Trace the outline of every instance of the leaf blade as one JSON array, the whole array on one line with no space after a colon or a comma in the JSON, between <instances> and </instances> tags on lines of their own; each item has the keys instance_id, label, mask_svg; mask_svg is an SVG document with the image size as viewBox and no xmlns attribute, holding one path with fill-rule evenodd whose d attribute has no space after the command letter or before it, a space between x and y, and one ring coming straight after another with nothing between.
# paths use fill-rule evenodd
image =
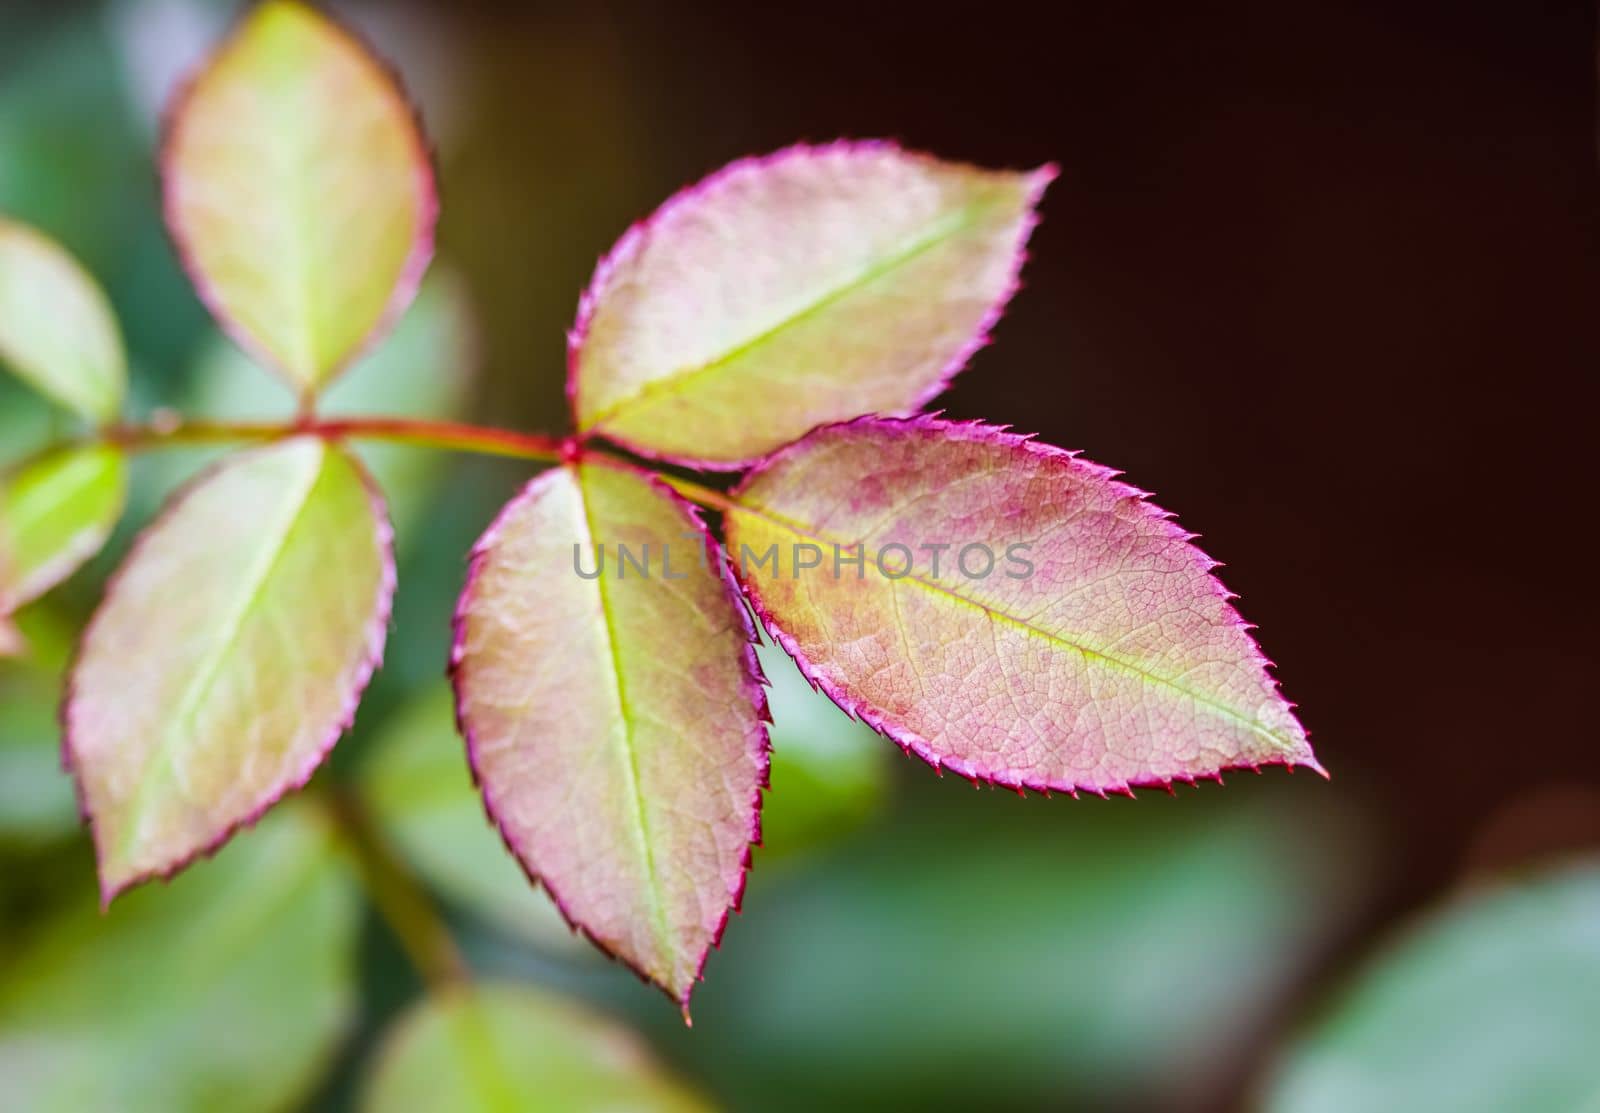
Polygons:
<instances>
[{"instance_id":1,"label":"leaf blade","mask_svg":"<svg viewBox=\"0 0 1600 1113\"><path fill-rule=\"evenodd\" d=\"M703 564L705 529L691 509L657 481L625 465L593 459L546 472L511 503L477 546L458 612L452 672L470 759L491 817L528 873L547 888L569 922L684 1005L743 888L767 769L765 707L748 622L730 583ZM647 544L675 565L672 584L614 570L589 579L577 575L577 549L631 544L636 559ZM660 638L675 630L670 662L657 653ZM545 587L532 603L534 577Z\"/></svg>"},{"instance_id":2,"label":"leaf blade","mask_svg":"<svg viewBox=\"0 0 1600 1113\"><path fill-rule=\"evenodd\" d=\"M52 589L102 549L123 510L127 492L127 468L124 453L107 445L63 450L27 466L0 486L0 616L6 615Z\"/></svg>"},{"instance_id":3,"label":"leaf blade","mask_svg":"<svg viewBox=\"0 0 1600 1113\"><path fill-rule=\"evenodd\" d=\"M165 217L194 286L224 329L244 348L282 373L303 398L311 397L392 324L410 303L431 258L438 206L432 166L415 114L395 78L354 37L297 0L270 0L254 10L191 83L170 119L161 154Z\"/></svg>"},{"instance_id":4,"label":"leaf blade","mask_svg":"<svg viewBox=\"0 0 1600 1113\"><path fill-rule=\"evenodd\" d=\"M1206 559L1169 517L1102 467L1000 430L923 418L903 421L870 418L819 430L754 471L735 492L726 520L729 549L747 594L807 675L846 709L940 769L1018 789L1106 792L1218 774L1224 768L1276 763L1316 765L1304 733ZM833 565L802 577L797 546L812 546ZM859 574L843 572L854 546L866 554ZM964 563L971 545L988 551L986 562ZM780 562L769 575L764 557L775 546ZM1019 544L1021 563L997 570ZM794 572L783 579L784 552Z\"/></svg>"},{"instance_id":5,"label":"leaf blade","mask_svg":"<svg viewBox=\"0 0 1600 1113\"><path fill-rule=\"evenodd\" d=\"M384 1040L360 1106L369 1113L407 1113L446 1109L646 1109L682 1113L711 1109L702 1097L665 1072L627 1030L568 1002L526 986L491 984L436 992L402 1018Z\"/></svg>"},{"instance_id":6,"label":"leaf blade","mask_svg":"<svg viewBox=\"0 0 1600 1113\"><path fill-rule=\"evenodd\" d=\"M100 287L62 247L33 229L0 217L0 359L37 390L86 419L102 424L115 418L125 396L127 377L122 338L110 305Z\"/></svg>"},{"instance_id":7,"label":"leaf blade","mask_svg":"<svg viewBox=\"0 0 1600 1113\"><path fill-rule=\"evenodd\" d=\"M348 454L314 437L296 437L228 460L174 497L159 519L142 533L86 632L69 683L63 747L95 839L104 901L153 876L170 876L198 855L211 853L285 794L302 786L352 720L359 697L381 658L394 585L392 538L380 497Z\"/></svg>"},{"instance_id":8,"label":"leaf blade","mask_svg":"<svg viewBox=\"0 0 1600 1113\"><path fill-rule=\"evenodd\" d=\"M569 347L569 392L580 432L601 434L647 456L713 468L737 468L795 439L816 425L868 412L909 413L940 391L982 343L1014 290L1035 208L1054 171L1050 166L1028 174L979 170L901 151L888 143L840 143L822 147L796 146L763 158L737 162L674 198L626 235L600 266L582 304Z\"/></svg>"}]
</instances>

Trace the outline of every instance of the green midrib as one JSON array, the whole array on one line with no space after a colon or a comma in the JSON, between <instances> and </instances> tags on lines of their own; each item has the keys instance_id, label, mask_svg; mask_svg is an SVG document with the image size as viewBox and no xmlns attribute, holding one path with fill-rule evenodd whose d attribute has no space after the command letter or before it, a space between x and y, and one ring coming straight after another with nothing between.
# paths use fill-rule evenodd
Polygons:
<instances>
[{"instance_id":1,"label":"green midrib","mask_svg":"<svg viewBox=\"0 0 1600 1113\"><path fill-rule=\"evenodd\" d=\"M905 247L868 267L842 284L827 291L771 326L702 364L682 368L647 381L635 392L609 405L582 424L585 431L599 431L603 425L614 422L628 410L653 404L668 395L681 393L693 383L725 369L736 360L781 336L785 331L819 314L973 227L988 213L990 205L971 204L948 213Z\"/></svg>"},{"instance_id":2,"label":"green midrib","mask_svg":"<svg viewBox=\"0 0 1600 1113\"><path fill-rule=\"evenodd\" d=\"M606 577L600 575L594 581L601 607L611 675L624 735L625 760L623 766L628 778L628 794L635 832L645 869L651 909L651 924L662 959L668 965L668 977L675 981L678 970L678 962L666 918L659 877L650 836L650 826L641 787L634 731L634 716L628 700L611 602L605 586ZM595 529L581 466L573 470L582 507L584 542L594 552Z\"/></svg>"},{"instance_id":3,"label":"green midrib","mask_svg":"<svg viewBox=\"0 0 1600 1113\"><path fill-rule=\"evenodd\" d=\"M265 587L281 562L292 534L301 521L317 487L326 474L329 449L319 446L319 464L311 470L298 495L273 533L274 541L240 583L245 588L223 626L224 634L215 651L191 679L161 739L146 758L138 780L129 820L122 826L115 859L127 863L130 846L142 828L154 799L151 789L157 770L164 771L170 780L174 748L182 741L191 740L192 719L219 677L223 664L241 636L249 616L259 603Z\"/></svg>"},{"instance_id":4,"label":"green midrib","mask_svg":"<svg viewBox=\"0 0 1600 1113\"><path fill-rule=\"evenodd\" d=\"M911 583L936 596L954 601L968 608L982 612L991 620L1047 642L1075 651L1085 658L1136 676L1143 680L1166 688L1273 743L1276 748L1288 753L1298 752L1302 747L1297 740L1285 737L1229 706L1148 669L1136 662L1063 635L1047 631L913 573L898 579L894 583ZM808 541L838 546L847 551L866 540L846 542L792 521L768 509L741 503L731 509L735 517L744 514Z\"/></svg>"}]
</instances>

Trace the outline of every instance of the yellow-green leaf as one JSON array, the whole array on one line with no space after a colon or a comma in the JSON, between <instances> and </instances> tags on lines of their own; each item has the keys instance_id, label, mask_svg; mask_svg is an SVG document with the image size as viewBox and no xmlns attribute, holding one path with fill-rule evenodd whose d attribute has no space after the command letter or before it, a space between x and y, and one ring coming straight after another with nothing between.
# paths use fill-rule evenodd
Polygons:
<instances>
[{"instance_id":1,"label":"yellow-green leaf","mask_svg":"<svg viewBox=\"0 0 1600 1113\"><path fill-rule=\"evenodd\" d=\"M0 360L36 389L90 421L107 422L116 417L126 391L126 365L121 336L107 299L92 278L57 244L28 227L0 217Z\"/></svg>"},{"instance_id":2,"label":"yellow-green leaf","mask_svg":"<svg viewBox=\"0 0 1600 1113\"><path fill-rule=\"evenodd\" d=\"M251 353L282 372L303 398L313 395L403 311L414 295L432 252L437 205L431 162L414 113L393 74L346 31L295 0L270 0L256 8L195 78L172 114L162 156L166 218L192 280L222 326Z\"/></svg>"},{"instance_id":3,"label":"yellow-green leaf","mask_svg":"<svg viewBox=\"0 0 1600 1113\"><path fill-rule=\"evenodd\" d=\"M546 886L570 922L686 1007L693 985L743 890L767 766L764 703L748 617L720 566L707 561L704 528L691 508L650 475L596 456L540 475L508 506L477 546L459 609L453 661L459 716L486 807L530 875Z\"/></svg>"},{"instance_id":4,"label":"yellow-green leaf","mask_svg":"<svg viewBox=\"0 0 1600 1113\"><path fill-rule=\"evenodd\" d=\"M121 450L96 446L64 450L33 463L0 483L0 617L6 616L62 581L101 549L123 511L127 486L126 462Z\"/></svg>"},{"instance_id":5,"label":"yellow-green leaf","mask_svg":"<svg viewBox=\"0 0 1600 1113\"><path fill-rule=\"evenodd\" d=\"M394 583L390 532L381 499L351 456L319 439L301 436L232 458L174 497L159 519L141 535L84 636L65 709L65 749L93 830L104 898L156 875L169 875L255 819L285 793L303 785L347 726L382 651Z\"/></svg>"},{"instance_id":6,"label":"yellow-green leaf","mask_svg":"<svg viewBox=\"0 0 1600 1113\"><path fill-rule=\"evenodd\" d=\"M656 1113L702 1113L713 1108L700 1096L663 1070L629 1031L578 1006L529 986L491 985L452 988L433 994L402 1019L381 1048L361 1106L368 1113L617 1113L625 1110Z\"/></svg>"},{"instance_id":7,"label":"yellow-green leaf","mask_svg":"<svg viewBox=\"0 0 1600 1113\"><path fill-rule=\"evenodd\" d=\"M1014 290L1037 201L1054 173L1050 166L1030 173L995 171L940 161L880 142L843 142L820 146L799 145L760 159L742 159L674 198L623 237L597 270L571 338L569 390L579 430L603 435L646 455L713 468L738 468L797 438L818 424L870 413L910 413L938 393L981 345Z\"/></svg>"}]
</instances>

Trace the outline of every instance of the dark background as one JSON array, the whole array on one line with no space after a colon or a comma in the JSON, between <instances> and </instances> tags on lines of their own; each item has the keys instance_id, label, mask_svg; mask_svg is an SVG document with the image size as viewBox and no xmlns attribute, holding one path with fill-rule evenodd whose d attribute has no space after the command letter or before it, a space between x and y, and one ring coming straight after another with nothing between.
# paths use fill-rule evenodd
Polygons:
<instances>
[{"instance_id":1,"label":"dark background","mask_svg":"<svg viewBox=\"0 0 1600 1113\"><path fill-rule=\"evenodd\" d=\"M555 432L562 418L563 332L597 255L670 193L737 156L835 136L890 136L945 157L1013 167L1059 162L1020 294L994 339L941 403L953 415L1007 423L1120 468L1203 537L1301 712L1332 782L1282 775L1108 803L975 798L902 762L882 845L951 858L1025 809L1036 828L1116 842L1132 807L1159 829L1171 810L1201 830L1225 822L1238 799L1279 809L1278 833L1321 808L1336 811L1338 898L1316 912L1322 927L1204 1081L1128 1091L1128 1108L1234 1108L1260 1078L1266 1035L1298 1024L1379 940L1465 879L1600 845L1600 758L1594 722L1593 458L1599 352L1594 12L1581 4L1307 3L1000 6L677 4L355 6L346 15L408 74L438 142L444 205L440 254L467 278L483 322L480 419ZM45 197L30 215L84 255L118 301L151 400L176 381L205 324L160 244L146 131L104 161L65 130L95 122L69 113L55 153L83 165L83 195ZM712 1087L737 1094L786 1075L717 1021L716 997L693 1038L667 1028L637 986L593 988L586 976L564 980L634 1014L690 1072L750 1074ZM101 10L84 4L3 5L0 72L37 65L37 52ZM518 476L465 469L475 501L443 530L458 547L432 561L446 599L465 545ZM993 1086L993 1107L1055 1107L1049 1078L1037 1088ZM748 917L730 927L730 945L760 954L762 929ZM869 952L857 992L898 1000L873 979ZM865 1101L872 1085L839 1082L840 1092ZM825 1080L834 1066L818 1053L808 1063ZM759 856L751 905L765 899Z\"/></svg>"}]
</instances>

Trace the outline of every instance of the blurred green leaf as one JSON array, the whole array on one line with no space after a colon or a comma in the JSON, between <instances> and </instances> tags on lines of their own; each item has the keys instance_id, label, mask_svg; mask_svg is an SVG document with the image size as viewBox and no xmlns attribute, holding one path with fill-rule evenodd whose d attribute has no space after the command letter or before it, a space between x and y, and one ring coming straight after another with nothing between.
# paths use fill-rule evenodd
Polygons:
<instances>
[{"instance_id":1,"label":"blurred green leaf","mask_svg":"<svg viewBox=\"0 0 1600 1113\"><path fill-rule=\"evenodd\" d=\"M109 303L96 282L65 249L35 229L0 217L0 359L32 386L88 420L102 422L115 418L127 390L127 371L121 336Z\"/></svg>"},{"instance_id":2,"label":"blurred green leaf","mask_svg":"<svg viewBox=\"0 0 1600 1113\"><path fill-rule=\"evenodd\" d=\"M927 786L945 805L918 811L806 869L752 873L744 914L725 939L718 968L698 993L692 1039L663 1028L660 1037L747 1106L767 1111L881 1107L927 1110L980 1109L1002 1092L1013 1107L1091 1108L1201 1103L1225 1081L1231 1061L1315 948L1349 916L1357 890L1347 823L1323 806L1310 779L1271 777L1272 808L1252 801L1251 784L1181 792L1178 799L1048 800L971 789L950 779ZM741 1050L735 1059L720 1050L732 1039Z\"/></svg>"},{"instance_id":3,"label":"blurred green leaf","mask_svg":"<svg viewBox=\"0 0 1600 1113\"><path fill-rule=\"evenodd\" d=\"M460 416L467 402L476 367L478 348L476 329L464 283L450 272L435 268L392 335L338 379L322 398L317 409L324 416L399 416L442 420ZM293 393L277 377L264 372L240 349L216 333L197 362L188 410L195 417L225 420L289 420L295 415ZM449 456L436 451L392 444L360 444L356 449L384 490L397 528L403 535L414 527L434 492Z\"/></svg>"},{"instance_id":4,"label":"blurred green leaf","mask_svg":"<svg viewBox=\"0 0 1600 1113\"><path fill-rule=\"evenodd\" d=\"M20 654L16 659L0 660L0 848L34 848L71 834L79 828L79 816L70 778L62 768L57 711L70 644L70 631L46 612L34 608L18 618Z\"/></svg>"},{"instance_id":5,"label":"blurred green leaf","mask_svg":"<svg viewBox=\"0 0 1600 1113\"><path fill-rule=\"evenodd\" d=\"M53 32L3 44L20 48L0 66L0 152L0 209L59 236L95 270L126 243L128 218L140 207L135 168L149 168L127 99L115 48L96 19L57 20Z\"/></svg>"},{"instance_id":6,"label":"blurred green leaf","mask_svg":"<svg viewBox=\"0 0 1600 1113\"><path fill-rule=\"evenodd\" d=\"M0 374L0 467L13 464L39 451L51 440L58 421L65 416L11 376Z\"/></svg>"},{"instance_id":7,"label":"blurred green leaf","mask_svg":"<svg viewBox=\"0 0 1600 1113\"><path fill-rule=\"evenodd\" d=\"M859 827L877 811L887 790L892 743L838 709L829 699L811 688L791 659L780 649L765 643L758 648L761 665L771 685L768 697L773 720L771 782L762 810L763 847L758 862L829 844Z\"/></svg>"},{"instance_id":8,"label":"blurred green leaf","mask_svg":"<svg viewBox=\"0 0 1600 1113\"><path fill-rule=\"evenodd\" d=\"M282 807L213 862L200 864L169 887L137 892L102 917L89 902L47 927L5 966L0 987L0 1104L37 1113L113 1110L210 1113L285 1110L316 1082L355 1014L354 958L360 903L348 867L321 818L299 804Z\"/></svg>"},{"instance_id":9,"label":"blurred green leaf","mask_svg":"<svg viewBox=\"0 0 1600 1113\"><path fill-rule=\"evenodd\" d=\"M453 990L433 996L400 1021L381 1050L363 1105L369 1113L467 1113L517 1110L521 1113L597 1113L627 1110L687 1113L711 1108L702 1098L662 1071L627 1030L553 996L526 987L497 985Z\"/></svg>"},{"instance_id":10,"label":"blurred green leaf","mask_svg":"<svg viewBox=\"0 0 1600 1113\"><path fill-rule=\"evenodd\" d=\"M127 467L122 451L101 445L59 451L28 466L0 482L0 615L8 614L61 582L101 549L117 523L126 501Z\"/></svg>"},{"instance_id":11,"label":"blurred green leaf","mask_svg":"<svg viewBox=\"0 0 1600 1113\"><path fill-rule=\"evenodd\" d=\"M377 822L411 866L442 895L521 939L577 956L594 953L563 921L550 898L532 885L487 819L481 797L473 786L462 741L455 725L453 696L447 684L415 698L392 717L366 754L361 774L362 795Z\"/></svg>"},{"instance_id":12,"label":"blurred green leaf","mask_svg":"<svg viewBox=\"0 0 1600 1113\"><path fill-rule=\"evenodd\" d=\"M1451 1113L1522 1111L1587 1111L1600 1106L1600 864L1593 861L1468 896L1431 918L1374 963L1326 1016L1291 1052L1270 1087L1265 1107L1278 1113L1358 1113L1395 1110L1447 1110Z\"/></svg>"}]
</instances>

